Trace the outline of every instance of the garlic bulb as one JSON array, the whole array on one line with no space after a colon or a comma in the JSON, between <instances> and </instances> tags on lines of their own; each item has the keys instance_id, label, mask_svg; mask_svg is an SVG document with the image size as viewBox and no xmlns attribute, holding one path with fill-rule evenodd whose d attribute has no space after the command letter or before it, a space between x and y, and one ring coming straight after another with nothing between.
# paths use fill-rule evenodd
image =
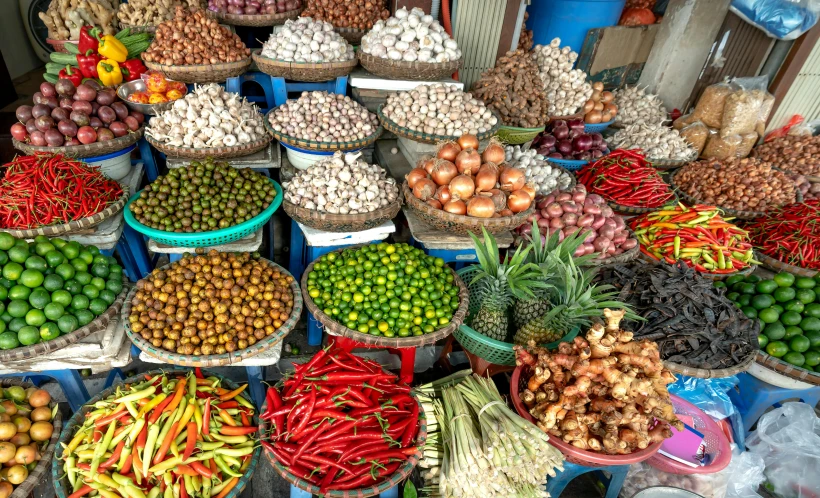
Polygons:
<instances>
[{"instance_id":1,"label":"garlic bulb","mask_svg":"<svg viewBox=\"0 0 820 498\"><path fill-rule=\"evenodd\" d=\"M424 14L420 8L414 8L409 12L403 7L385 21L381 20L376 22L371 30L361 40L361 50L365 53L378 57L396 60L428 62L443 62L460 59L462 55L455 40L451 39L442 26L430 16ZM423 49L429 50L422 54Z\"/></svg>"},{"instance_id":2,"label":"garlic bulb","mask_svg":"<svg viewBox=\"0 0 820 498\"><path fill-rule=\"evenodd\" d=\"M329 23L313 19L309 17L301 17L294 20L288 20L279 32L271 35L264 45L261 54L262 56L282 61L308 63L349 61L355 59L354 49L344 38L333 30L333 26Z\"/></svg>"},{"instance_id":3,"label":"garlic bulb","mask_svg":"<svg viewBox=\"0 0 820 498\"><path fill-rule=\"evenodd\" d=\"M657 96L646 92L647 90L635 86L614 90L614 101L618 108L618 112L615 118L616 123L623 125L628 125L638 123L657 123L659 124L668 119L667 115L667 111L662 102Z\"/></svg>"},{"instance_id":4,"label":"garlic bulb","mask_svg":"<svg viewBox=\"0 0 820 498\"><path fill-rule=\"evenodd\" d=\"M618 148L625 149L642 149L648 159L692 160L696 155L696 150L680 135L678 131L659 124L631 124L620 130L607 141L611 150Z\"/></svg>"},{"instance_id":5,"label":"garlic bulb","mask_svg":"<svg viewBox=\"0 0 820 498\"><path fill-rule=\"evenodd\" d=\"M560 38L554 38L549 45L536 45L533 50L532 55L539 69L539 75L543 83L549 103L548 111L551 116L566 116L575 114L591 96L593 92L592 86L586 80L587 74L579 69L573 69L574 63L579 55L568 47L560 48Z\"/></svg>"},{"instance_id":6,"label":"garlic bulb","mask_svg":"<svg viewBox=\"0 0 820 498\"><path fill-rule=\"evenodd\" d=\"M572 177L570 173L557 166L546 161L545 157L533 149L522 151L520 146L505 146L505 162L513 167L524 171L528 183L532 183L538 195L548 195L557 189L564 190L569 189L572 183Z\"/></svg>"},{"instance_id":7,"label":"garlic bulb","mask_svg":"<svg viewBox=\"0 0 820 498\"><path fill-rule=\"evenodd\" d=\"M269 116L269 123L273 129L292 137L322 142L344 142L362 139L371 135L379 128L378 117L347 96L320 91L303 92L298 99L292 99L275 109Z\"/></svg>"},{"instance_id":8,"label":"garlic bulb","mask_svg":"<svg viewBox=\"0 0 820 498\"><path fill-rule=\"evenodd\" d=\"M424 133L446 136L459 136L464 133L477 134L489 131L498 121L496 117L481 101L451 85L437 83L419 85L413 90L394 93L389 95L382 110L385 116L400 126Z\"/></svg>"}]
</instances>

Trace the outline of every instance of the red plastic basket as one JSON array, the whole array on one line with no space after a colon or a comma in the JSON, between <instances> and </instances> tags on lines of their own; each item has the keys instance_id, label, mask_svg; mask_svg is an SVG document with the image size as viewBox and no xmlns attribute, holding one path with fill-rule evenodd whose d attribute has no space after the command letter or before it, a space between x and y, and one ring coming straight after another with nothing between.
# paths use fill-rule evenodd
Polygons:
<instances>
[{"instance_id":1,"label":"red plastic basket","mask_svg":"<svg viewBox=\"0 0 820 498\"><path fill-rule=\"evenodd\" d=\"M662 442L655 443L642 450L626 455L610 455L578 449L555 436L550 436L548 442L560 450L569 462L589 467L600 467L618 465L629 465L650 459L660 449ZM533 423L534 420L519 397L519 391L522 381L521 376L523 367L519 366L514 371L512 375L510 392L514 407L521 417Z\"/></svg>"},{"instance_id":2,"label":"red plastic basket","mask_svg":"<svg viewBox=\"0 0 820 498\"><path fill-rule=\"evenodd\" d=\"M672 395L671 398L676 414L689 416L693 418L694 424L694 429L703 434L708 453L711 457L711 462L707 465L694 468L660 454L653 455L647 462L650 466L668 473L685 475L690 474L707 474L719 472L729 465L732 455L729 440L720 425L693 404L679 397Z\"/></svg>"}]
</instances>

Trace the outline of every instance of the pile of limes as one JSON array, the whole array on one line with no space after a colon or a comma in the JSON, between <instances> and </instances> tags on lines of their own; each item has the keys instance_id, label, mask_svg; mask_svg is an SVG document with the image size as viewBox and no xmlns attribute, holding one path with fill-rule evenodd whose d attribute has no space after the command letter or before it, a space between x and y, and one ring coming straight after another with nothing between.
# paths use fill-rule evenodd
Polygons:
<instances>
[{"instance_id":1,"label":"pile of limes","mask_svg":"<svg viewBox=\"0 0 820 498\"><path fill-rule=\"evenodd\" d=\"M448 325L459 304L458 289L453 273L441 259L425 255L422 250L405 244L378 243L323 255L315 263L307 279L307 292L317 306L333 319L351 329L367 334L390 337L418 336L436 331Z\"/></svg>"},{"instance_id":2,"label":"pile of limes","mask_svg":"<svg viewBox=\"0 0 820 498\"><path fill-rule=\"evenodd\" d=\"M813 278L795 276L782 271L769 280L765 280L755 275L744 276L733 276L714 285L727 287L726 297L736 303L748 318L756 318L760 321L761 333L758 338L761 348L769 354L793 365L814 371L820 371L820 294L820 275Z\"/></svg>"},{"instance_id":3,"label":"pile of limes","mask_svg":"<svg viewBox=\"0 0 820 498\"><path fill-rule=\"evenodd\" d=\"M31 243L15 238L6 232L0 232L0 349L6 350L52 340L86 325L105 312L123 289L122 269L113 257L103 256L95 246L84 246L75 241L39 236Z\"/></svg>"}]
</instances>

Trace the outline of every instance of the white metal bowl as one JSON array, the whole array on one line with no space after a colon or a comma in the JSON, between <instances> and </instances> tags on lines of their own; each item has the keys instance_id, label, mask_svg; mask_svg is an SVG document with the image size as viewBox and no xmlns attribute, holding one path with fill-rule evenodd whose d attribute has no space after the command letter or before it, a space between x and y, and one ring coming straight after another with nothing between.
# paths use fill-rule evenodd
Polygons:
<instances>
[{"instance_id":1,"label":"white metal bowl","mask_svg":"<svg viewBox=\"0 0 820 498\"><path fill-rule=\"evenodd\" d=\"M118 87L117 92L118 97L131 109L142 113L146 115L156 115L168 109L173 105L173 101L157 104L144 104L132 102L128 100L128 96L134 93L141 92L146 92L147 88L145 82L141 79L136 80L124 83ZM183 97L188 93L187 86L186 86Z\"/></svg>"}]
</instances>

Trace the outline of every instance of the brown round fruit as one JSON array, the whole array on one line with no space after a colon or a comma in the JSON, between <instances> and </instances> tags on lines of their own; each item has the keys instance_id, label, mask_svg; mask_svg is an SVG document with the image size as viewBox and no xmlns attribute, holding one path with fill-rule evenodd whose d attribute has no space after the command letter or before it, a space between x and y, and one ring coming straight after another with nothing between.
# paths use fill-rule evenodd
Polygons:
<instances>
[{"instance_id":1,"label":"brown round fruit","mask_svg":"<svg viewBox=\"0 0 820 498\"><path fill-rule=\"evenodd\" d=\"M15 456L16 463L23 465L27 465L30 463L35 461L37 452L32 446L28 445L18 446Z\"/></svg>"},{"instance_id":2,"label":"brown round fruit","mask_svg":"<svg viewBox=\"0 0 820 498\"><path fill-rule=\"evenodd\" d=\"M0 482L0 498L7 498L10 496L14 489L11 483L3 481L4 482Z\"/></svg>"},{"instance_id":3,"label":"brown round fruit","mask_svg":"<svg viewBox=\"0 0 820 498\"><path fill-rule=\"evenodd\" d=\"M45 422L42 421L33 423L29 432L32 440L40 442L48 440L51 436L53 432L53 425L49 422Z\"/></svg>"},{"instance_id":4,"label":"brown round fruit","mask_svg":"<svg viewBox=\"0 0 820 498\"><path fill-rule=\"evenodd\" d=\"M17 415L11 422L15 424L18 433L24 433L28 432L32 424L31 419Z\"/></svg>"},{"instance_id":5,"label":"brown round fruit","mask_svg":"<svg viewBox=\"0 0 820 498\"><path fill-rule=\"evenodd\" d=\"M13 444L17 447L29 444L31 441L31 436L27 433L16 433L13 437L9 439L9 442Z\"/></svg>"},{"instance_id":6,"label":"brown round fruit","mask_svg":"<svg viewBox=\"0 0 820 498\"><path fill-rule=\"evenodd\" d=\"M28 471L25 466L21 465L16 465L8 469L7 479L10 483L14 485L18 485L25 481L28 476Z\"/></svg>"},{"instance_id":7,"label":"brown round fruit","mask_svg":"<svg viewBox=\"0 0 820 498\"><path fill-rule=\"evenodd\" d=\"M0 425L0 440L8 440L12 438L17 432L16 425L11 422L2 422Z\"/></svg>"},{"instance_id":8,"label":"brown round fruit","mask_svg":"<svg viewBox=\"0 0 820 498\"><path fill-rule=\"evenodd\" d=\"M18 410L14 402L10 400L5 400L1 402L0 401L0 405L5 413L11 416L16 415Z\"/></svg>"},{"instance_id":9,"label":"brown round fruit","mask_svg":"<svg viewBox=\"0 0 820 498\"><path fill-rule=\"evenodd\" d=\"M14 459L16 451L16 447L12 443L8 442L0 442L0 465L10 461Z\"/></svg>"},{"instance_id":10,"label":"brown round fruit","mask_svg":"<svg viewBox=\"0 0 820 498\"><path fill-rule=\"evenodd\" d=\"M5 413L0 413L0 422L10 422L11 420L11 416Z\"/></svg>"},{"instance_id":11,"label":"brown round fruit","mask_svg":"<svg viewBox=\"0 0 820 498\"><path fill-rule=\"evenodd\" d=\"M30 394L28 401L32 408L36 408L46 406L50 403L51 399L50 395L47 391L42 389L38 389Z\"/></svg>"},{"instance_id":12,"label":"brown round fruit","mask_svg":"<svg viewBox=\"0 0 820 498\"><path fill-rule=\"evenodd\" d=\"M33 410L30 416L31 422L46 421L51 421L51 411L48 407L44 406L42 407L38 407Z\"/></svg>"}]
</instances>

